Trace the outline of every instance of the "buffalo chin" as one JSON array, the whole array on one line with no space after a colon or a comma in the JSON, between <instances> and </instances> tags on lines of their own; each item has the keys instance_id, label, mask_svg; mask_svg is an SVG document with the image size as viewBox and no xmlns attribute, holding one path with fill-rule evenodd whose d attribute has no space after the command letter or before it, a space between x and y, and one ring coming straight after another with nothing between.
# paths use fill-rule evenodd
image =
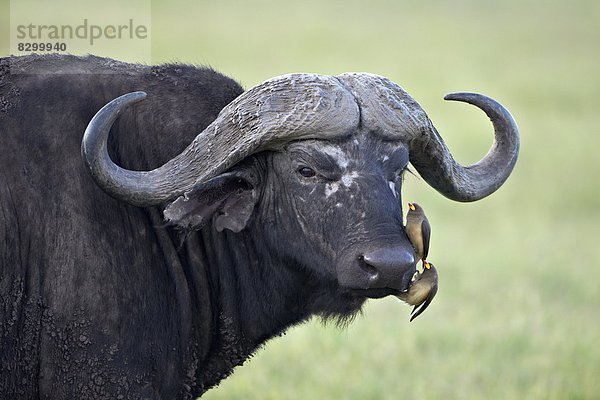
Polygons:
<instances>
[{"instance_id":1,"label":"buffalo chin","mask_svg":"<svg viewBox=\"0 0 600 400\"><path fill-rule=\"evenodd\" d=\"M377 299L385 297L389 295L397 295L400 291L390 288L374 288L372 289L348 289L337 291L337 296L325 297L320 297L316 305L319 310L315 312L321 319L325 323L329 323L333 322L338 327L343 328L347 327L361 311L363 306L367 299Z\"/></svg>"}]
</instances>

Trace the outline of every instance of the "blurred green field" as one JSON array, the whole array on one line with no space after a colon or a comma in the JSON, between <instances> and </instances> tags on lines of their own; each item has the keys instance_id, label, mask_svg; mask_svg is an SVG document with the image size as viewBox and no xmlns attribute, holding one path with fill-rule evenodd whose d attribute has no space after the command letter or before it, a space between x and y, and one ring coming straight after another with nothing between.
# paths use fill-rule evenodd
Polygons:
<instances>
[{"instance_id":1,"label":"blurred green field","mask_svg":"<svg viewBox=\"0 0 600 400\"><path fill-rule=\"evenodd\" d=\"M404 201L416 200L426 208L433 231L430 259L440 271L440 291L429 310L409 324L409 308L392 298L369 302L362 315L345 331L313 321L290 330L285 337L274 339L217 388L206 393L209 399L600 399L600 85L600 1L489 1L475 0L414 2L404 1L307 0L303 2L241 1L152 1L152 63L178 61L211 65L249 87L273 76L290 72L334 74L350 71L365 71L385 75L402 86L424 107L460 163L474 163L486 153L492 140L492 128L482 111L463 104L443 102L442 95L454 91L478 91L498 99L511 110L522 131L521 157L510 180L493 196L472 204L459 204L443 198L418 178L408 177L403 194ZM7 1L2 0L0 26L7 27ZM9 53L5 34L0 39L0 55Z\"/></svg>"}]
</instances>

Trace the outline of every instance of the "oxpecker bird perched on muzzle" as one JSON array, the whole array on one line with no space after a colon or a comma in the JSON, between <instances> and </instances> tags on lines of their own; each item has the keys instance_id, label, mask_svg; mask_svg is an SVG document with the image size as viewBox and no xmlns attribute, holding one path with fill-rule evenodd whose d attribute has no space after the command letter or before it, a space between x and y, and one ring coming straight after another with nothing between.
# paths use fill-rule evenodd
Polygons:
<instances>
[{"instance_id":1,"label":"oxpecker bird perched on muzzle","mask_svg":"<svg viewBox=\"0 0 600 400\"><path fill-rule=\"evenodd\" d=\"M397 295L399 299L411 305L414 305L410 321L414 320L418 316L429 306L436 294L438 289L438 276L437 271L433 264L428 263L427 261L423 260L423 265L424 269L422 273L417 272L417 275L408 292Z\"/></svg>"}]
</instances>

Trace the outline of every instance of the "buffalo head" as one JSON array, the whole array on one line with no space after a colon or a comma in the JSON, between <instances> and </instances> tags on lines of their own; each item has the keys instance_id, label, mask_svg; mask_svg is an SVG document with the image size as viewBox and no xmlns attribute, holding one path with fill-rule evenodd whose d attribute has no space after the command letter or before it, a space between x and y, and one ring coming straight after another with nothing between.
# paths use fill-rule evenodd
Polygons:
<instances>
[{"instance_id":1,"label":"buffalo head","mask_svg":"<svg viewBox=\"0 0 600 400\"><path fill-rule=\"evenodd\" d=\"M401 193L402 175L410 162L427 182L447 197L459 201L474 201L489 195L501 186L511 172L518 154L519 136L515 122L504 107L486 96L469 93L452 94L445 98L475 104L489 116L495 128L495 141L489 153L478 163L465 167L455 161L424 111L403 89L385 78L367 74L345 74L335 77L304 74L293 74L272 79L247 91L223 109L219 115L180 155L153 171L130 171L115 165L107 154L107 138L110 128L121 110L145 97L143 92L130 93L113 100L98 112L87 128L82 145L84 159L97 184L113 197L138 206L163 206L166 220L186 228L196 229L209 222L219 231L239 232L252 225L262 227L264 245L281 259L335 284L338 289L365 297L379 297L407 290L417 261L403 228ZM287 243L280 243L283 232Z\"/></svg>"}]
</instances>

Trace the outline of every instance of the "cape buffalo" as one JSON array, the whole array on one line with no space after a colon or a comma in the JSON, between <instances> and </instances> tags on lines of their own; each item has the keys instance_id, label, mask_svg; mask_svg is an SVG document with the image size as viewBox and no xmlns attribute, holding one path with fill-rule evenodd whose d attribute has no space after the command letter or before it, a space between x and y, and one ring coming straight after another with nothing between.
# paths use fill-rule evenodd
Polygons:
<instances>
[{"instance_id":1,"label":"cape buffalo","mask_svg":"<svg viewBox=\"0 0 600 400\"><path fill-rule=\"evenodd\" d=\"M455 162L427 115L405 91L384 77L359 73L330 76L294 74L274 78L244 92L236 82L210 69L178 64L144 66L95 57L34 56L1 58L0 67L0 398L104 399L153 399L194 398L220 382L267 340L314 315L342 322L352 319L366 299L406 292L416 267L414 251L404 232L400 195L403 175L409 161L429 184L451 200L474 201L491 194L505 182L517 160L519 141L517 126L505 107L484 95L461 93L446 98L474 104L489 116L495 128L495 141L489 153L477 164L465 167Z\"/></svg>"}]
</instances>

